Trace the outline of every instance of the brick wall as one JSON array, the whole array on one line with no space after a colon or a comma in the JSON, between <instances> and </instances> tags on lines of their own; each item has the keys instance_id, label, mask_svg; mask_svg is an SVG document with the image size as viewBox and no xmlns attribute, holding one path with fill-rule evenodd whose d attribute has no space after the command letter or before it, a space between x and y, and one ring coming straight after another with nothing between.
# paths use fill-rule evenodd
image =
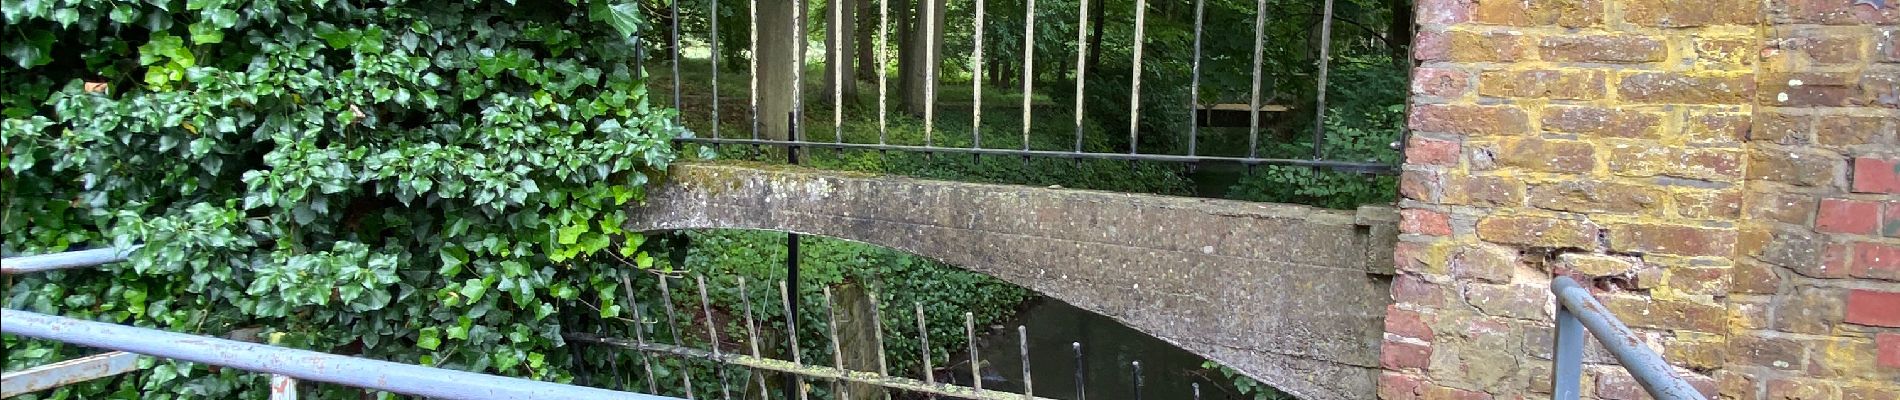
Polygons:
<instances>
[{"instance_id":1,"label":"brick wall","mask_svg":"<svg viewBox=\"0 0 1900 400\"><path fill-rule=\"evenodd\" d=\"M1417 0L1419 22L1407 161L1401 180L1403 232L1381 360L1381 399L1508 399L1549 397L1552 300L1547 291L1551 275L1574 276L1711 398L1900 400L1900 11L1853 4L1853 0ZM1586 353L1584 396L1608 399L1648 398L1600 347Z\"/></svg>"}]
</instances>

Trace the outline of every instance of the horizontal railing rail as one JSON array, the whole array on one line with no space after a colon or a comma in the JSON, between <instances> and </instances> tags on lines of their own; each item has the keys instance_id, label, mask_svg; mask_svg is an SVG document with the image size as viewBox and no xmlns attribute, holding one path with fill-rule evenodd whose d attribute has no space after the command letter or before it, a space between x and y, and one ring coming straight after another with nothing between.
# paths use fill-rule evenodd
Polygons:
<instances>
[{"instance_id":1,"label":"horizontal railing rail","mask_svg":"<svg viewBox=\"0 0 1900 400\"><path fill-rule=\"evenodd\" d=\"M1574 400L1579 398L1582 360L1587 337L1583 336L1586 330L1597 339L1652 397L1659 400L1706 400L1702 393L1675 373L1675 369L1654 351L1644 345L1640 338L1591 295L1588 290L1569 277L1558 277L1553 281L1551 290L1557 300L1556 327L1553 376L1553 400Z\"/></svg>"},{"instance_id":2,"label":"horizontal railing rail","mask_svg":"<svg viewBox=\"0 0 1900 400\"><path fill-rule=\"evenodd\" d=\"M672 400L676 398L484 374L339 355L210 337L91 321L11 309L0 309L0 333L118 351L9 373L0 378L1 397L8 397L136 371L136 354L201 363L240 370L272 374L272 399L296 399L295 380L307 380L440 399L577 399ZM106 248L0 259L0 272L11 274L86 267L126 260L133 248Z\"/></svg>"}]
</instances>

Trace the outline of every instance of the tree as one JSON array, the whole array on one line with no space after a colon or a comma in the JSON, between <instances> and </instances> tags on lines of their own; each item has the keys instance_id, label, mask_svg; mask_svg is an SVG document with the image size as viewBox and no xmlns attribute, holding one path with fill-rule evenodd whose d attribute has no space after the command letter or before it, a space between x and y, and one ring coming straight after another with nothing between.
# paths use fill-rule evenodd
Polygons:
<instances>
[{"instance_id":1,"label":"tree","mask_svg":"<svg viewBox=\"0 0 1900 400\"><path fill-rule=\"evenodd\" d=\"M857 18L856 13L859 8L855 3L870 3L871 0L828 0L825 17L827 21L826 27L825 46L827 58L824 80L826 84L821 97L828 99L835 105L842 105L840 99L832 99L834 86L847 99L857 99L857 70L852 61L856 53L854 49L857 43L852 37L859 31L856 27Z\"/></svg>"},{"instance_id":2,"label":"tree","mask_svg":"<svg viewBox=\"0 0 1900 400\"><path fill-rule=\"evenodd\" d=\"M942 51L945 26L942 22L942 17L946 9L946 0L918 0L919 7L916 13L916 18L908 32L904 46L906 53L902 65L904 80L904 107L910 114L923 114L927 106L926 93L927 85L934 83L931 75L938 71L944 56ZM923 48L928 45L935 45L930 49Z\"/></svg>"},{"instance_id":3,"label":"tree","mask_svg":"<svg viewBox=\"0 0 1900 400\"><path fill-rule=\"evenodd\" d=\"M762 137L774 140L787 140L791 138L789 122L793 108L794 72L798 65L795 50L801 35L784 33L795 32L795 13L802 2L793 0L759 0L758 4L757 27L759 34L757 61L758 67L758 116Z\"/></svg>"}]
</instances>

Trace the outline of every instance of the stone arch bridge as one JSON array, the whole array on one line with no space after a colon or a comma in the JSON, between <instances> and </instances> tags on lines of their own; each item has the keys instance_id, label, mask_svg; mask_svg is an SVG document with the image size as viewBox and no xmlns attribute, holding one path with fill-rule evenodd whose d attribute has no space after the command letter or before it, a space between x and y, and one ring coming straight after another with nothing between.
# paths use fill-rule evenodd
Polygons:
<instances>
[{"instance_id":1,"label":"stone arch bridge","mask_svg":"<svg viewBox=\"0 0 1900 400\"><path fill-rule=\"evenodd\" d=\"M637 231L725 228L770 230L834 237L898 249L984 273L1111 318L1307 399L1362 399L1374 396L1398 216L1386 208L1366 208L1353 212L1299 206L1063 189L948 182L747 164L686 163L673 167L669 179L634 210Z\"/></svg>"}]
</instances>

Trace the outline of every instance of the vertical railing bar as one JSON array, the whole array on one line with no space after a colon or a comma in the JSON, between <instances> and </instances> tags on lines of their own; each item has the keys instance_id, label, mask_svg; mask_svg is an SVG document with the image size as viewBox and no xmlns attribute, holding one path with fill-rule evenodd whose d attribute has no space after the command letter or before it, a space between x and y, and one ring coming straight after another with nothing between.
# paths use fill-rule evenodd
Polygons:
<instances>
[{"instance_id":1,"label":"vertical railing bar","mask_svg":"<svg viewBox=\"0 0 1900 400\"><path fill-rule=\"evenodd\" d=\"M792 89L793 105L791 120L788 124L792 132L792 142L802 142L806 141L803 128L804 122L803 81L806 56L806 46L808 39L805 26L807 5L805 0L797 0L794 5L793 30L788 38L793 41L793 59L794 84Z\"/></svg>"},{"instance_id":2,"label":"vertical railing bar","mask_svg":"<svg viewBox=\"0 0 1900 400\"><path fill-rule=\"evenodd\" d=\"M965 312L966 339L969 349L969 354L970 376L972 380L972 387L980 392L983 388L982 384L981 365L974 321L974 316L972 312Z\"/></svg>"},{"instance_id":3,"label":"vertical railing bar","mask_svg":"<svg viewBox=\"0 0 1900 400\"><path fill-rule=\"evenodd\" d=\"M829 336L833 363L835 368L841 371L847 371L843 364L843 355L838 337L838 320L832 293L830 286L822 286L825 302L827 312ZM837 399L851 399L846 383L839 379L833 379L833 389L839 393Z\"/></svg>"},{"instance_id":4,"label":"vertical railing bar","mask_svg":"<svg viewBox=\"0 0 1900 400\"><path fill-rule=\"evenodd\" d=\"M1198 382L1193 382L1195 383L1191 383L1192 395L1193 400L1200 400L1201 398L1200 388Z\"/></svg>"},{"instance_id":5,"label":"vertical railing bar","mask_svg":"<svg viewBox=\"0 0 1900 400\"><path fill-rule=\"evenodd\" d=\"M634 314L635 319L633 327L637 343L644 345L646 341L645 328L646 321L631 284L630 276L624 270L620 275L621 281L628 303ZM649 393L659 394L657 384L650 360L650 356L642 352L640 358L645 375Z\"/></svg>"},{"instance_id":6,"label":"vertical railing bar","mask_svg":"<svg viewBox=\"0 0 1900 400\"><path fill-rule=\"evenodd\" d=\"M1139 139L1140 107L1142 64L1145 30L1145 22L1146 0L1137 0L1136 9L1134 38L1133 42L1131 91L1130 104L1131 117L1129 123L1130 154L1138 154Z\"/></svg>"},{"instance_id":7,"label":"vertical railing bar","mask_svg":"<svg viewBox=\"0 0 1900 400\"><path fill-rule=\"evenodd\" d=\"M750 84L749 93L751 121L751 135L753 140L759 140L761 124L759 112L759 59L758 10L758 0L749 0L749 32L750 36L748 60L750 65Z\"/></svg>"},{"instance_id":8,"label":"vertical railing bar","mask_svg":"<svg viewBox=\"0 0 1900 400\"><path fill-rule=\"evenodd\" d=\"M1075 367L1076 400L1086 400L1085 367L1082 346L1079 342L1072 342L1072 348L1074 353Z\"/></svg>"},{"instance_id":9,"label":"vertical railing bar","mask_svg":"<svg viewBox=\"0 0 1900 400\"><path fill-rule=\"evenodd\" d=\"M1324 155L1323 148L1325 141L1325 119L1327 107L1328 76L1330 65L1330 49L1334 11L1334 0L1324 0L1321 28L1320 49L1318 71L1316 86L1316 106L1313 137L1313 159L1322 159Z\"/></svg>"},{"instance_id":10,"label":"vertical railing bar","mask_svg":"<svg viewBox=\"0 0 1900 400\"><path fill-rule=\"evenodd\" d=\"M1141 363L1138 361L1131 362L1132 372L1133 396L1134 400L1143 400L1143 384Z\"/></svg>"},{"instance_id":11,"label":"vertical railing bar","mask_svg":"<svg viewBox=\"0 0 1900 400\"><path fill-rule=\"evenodd\" d=\"M762 358L759 346L759 336L758 329L754 315L750 292L747 287L747 280L741 275L737 282L744 309L744 315L748 333L747 341L750 348L751 356L755 358ZM769 392L763 371L753 370L749 373L754 377L759 386L761 397Z\"/></svg>"},{"instance_id":12,"label":"vertical railing bar","mask_svg":"<svg viewBox=\"0 0 1900 400\"><path fill-rule=\"evenodd\" d=\"M677 314L672 303L673 299L670 289L670 276L662 274L657 277L662 294L661 303L666 314L667 323L674 345L684 347L683 338L677 325ZM690 374L680 374L683 382L686 399L691 400L696 398Z\"/></svg>"},{"instance_id":13,"label":"vertical railing bar","mask_svg":"<svg viewBox=\"0 0 1900 400\"><path fill-rule=\"evenodd\" d=\"M1253 72L1249 116L1249 142L1247 158L1253 158L1257 157L1261 102L1260 98L1264 37L1264 25L1266 8L1266 0L1256 0L1255 39L1254 43Z\"/></svg>"},{"instance_id":14,"label":"vertical railing bar","mask_svg":"<svg viewBox=\"0 0 1900 400\"><path fill-rule=\"evenodd\" d=\"M888 94L887 90L888 56L888 22L889 0L879 0L879 16L877 60L878 90L878 119L879 145L887 144L887 126Z\"/></svg>"},{"instance_id":15,"label":"vertical railing bar","mask_svg":"<svg viewBox=\"0 0 1900 400\"><path fill-rule=\"evenodd\" d=\"M1022 122L1022 150L1030 150L1031 142L1032 115L1034 67L1034 49L1033 45L1035 21L1035 0L1026 0L1023 49L1024 58L1023 63L1023 88L1022 93L1023 99Z\"/></svg>"},{"instance_id":16,"label":"vertical railing bar","mask_svg":"<svg viewBox=\"0 0 1900 400\"><path fill-rule=\"evenodd\" d=\"M927 384L931 386L936 386L931 348L929 344L929 335L923 309L921 303L914 303L915 307L915 317L919 334L920 346L919 346L922 358L922 374Z\"/></svg>"},{"instance_id":17,"label":"vertical railing bar","mask_svg":"<svg viewBox=\"0 0 1900 400\"><path fill-rule=\"evenodd\" d=\"M677 113L680 108L680 0L667 0L673 10L673 110L675 110L675 114L673 114L673 122L676 126L680 121L680 114Z\"/></svg>"},{"instance_id":18,"label":"vertical railing bar","mask_svg":"<svg viewBox=\"0 0 1900 400\"><path fill-rule=\"evenodd\" d=\"M719 13L717 0L708 1L710 9L708 17L710 21L709 36L711 51L708 60L711 65L712 81L712 123L711 130L714 138L720 138L720 95L718 82L720 77L719 68L721 54L719 45L718 28Z\"/></svg>"},{"instance_id":19,"label":"vertical railing bar","mask_svg":"<svg viewBox=\"0 0 1900 400\"><path fill-rule=\"evenodd\" d=\"M704 275L695 275L695 280L697 285L701 308L706 321L708 338L711 352L715 359L724 359L720 348L721 344L718 333L716 324L710 309L710 302L706 287ZM722 399L730 400L731 396L726 370L722 363L715 363L714 367L719 377Z\"/></svg>"},{"instance_id":20,"label":"vertical railing bar","mask_svg":"<svg viewBox=\"0 0 1900 400\"><path fill-rule=\"evenodd\" d=\"M1584 328L1573 312L1559 303L1556 311L1552 377L1553 400L1576 400L1580 398L1580 385L1582 357L1584 345L1588 338L1583 333Z\"/></svg>"},{"instance_id":21,"label":"vertical railing bar","mask_svg":"<svg viewBox=\"0 0 1900 400\"><path fill-rule=\"evenodd\" d=\"M874 339L877 352L878 372L879 377L889 376L882 322L879 289L879 284L872 284L869 288L868 296L871 303L871 318L874 322ZM887 400L891 398L890 390L881 390Z\"/></svg>"},{"instance_id":22,"label":"vertical railing bar","mask_svg":"<svg viewBox=\"0 0 1900 400\"><path fill-rule=\"evenodd\" d=\"M937 74L938 62L936 51L939 38L936 29L940 17L937 6L930 0L919 0L919 4L923 7L925 20L925 54L924 58L925 70L925 117L924 125L925 147L930 147L934 145L933 141Z\"/></svg>"},{"instance_id":23,"label":"vertical railing bar","mask_svg":"<svg viewBox=\"0 0 1900 400\"><path fill-rule=\"evenodd\" d=\"M1187 153L1190 157L1198 155L1197 150L1199 118L1200 111L1199 92L1201 73L1202 42L1205 0L1196 0L1195 7L1194 38L1194 45L1192 53L1190 94L1189 98L1190 128L1190 136Z\"/></svg>"},{"instance_id":24,"label":"vertical railing bar","mask_svg":"<svg viewBox=\"0 0 1900 400\"><path fill-rule=\"evenodd\" d=\"M795 366L803 367L801 351L797 334L797 317L794 313L791 303L791 295L786 281L780 280L779 285L782 305L785 313L787 330L789 337L788 348ZM805 387L805 382L802 376L795 374L791 374L795 381L795 390L801 400L807 398L807 391Z\"/></svg>"},{"instance_id":25,"label":"vertical railing bar","mask_svg":"<svg viewBox=\"0 0 1900 400\"><path fill-rule=\"evenodd\" d=\"M973 94L972 123L973 137L972 148L981 148L981 138L982 130L981 126L982 102L982 89L984 74L984 54L985 4L984 0L975 0L975 17L973 31L974 51L972 69L972 82Z\"/></svg>"},{"instance_id":26,"label":"vertical railing bar","mask_svg":"<svg viewBox=\"0 0 1900 400\"><path fill-rule=\"evenodd\" d=\"M1086 73L1087 36L1088 28L1088 0L1080 0L1078 11L1077 58L1074 112L1074 153L1081 153L1083 141L1084 104Z\"/></svg>"},{"instance_id":27,"label":"vertical railing bar","mask_svg":"<svg viewBox=\"0 0 1900 400\"><path fill-rule=\"evenodd\" d=\"M832 87L834 143L842 143L842 116L845 103L842 91L843 83L842 79L844 69L851 67L849 62L839 62L850 58L843 51L842 43L849 38L842 25L842 2L834 0L829 2L827 8L831 9L831 17L828 23L827 31L831 43L829 59L826 66L832 70Z\"/></svg>"},{"instance_id":28,"label":"vertical railing bar","mask_svg":"<svg viewBox=\"0 0 1900 400\"><path fill-rule=\"evenodd\" d=\"M1022 363L1022 378L1024 385L1024 391L1023 396L1025 400L1034 399L1034 393L1029 354L1029 346L1027 336L1026 326L1019 324L1018 329L1020 359Z\"/></svg>"}]
</instances>

